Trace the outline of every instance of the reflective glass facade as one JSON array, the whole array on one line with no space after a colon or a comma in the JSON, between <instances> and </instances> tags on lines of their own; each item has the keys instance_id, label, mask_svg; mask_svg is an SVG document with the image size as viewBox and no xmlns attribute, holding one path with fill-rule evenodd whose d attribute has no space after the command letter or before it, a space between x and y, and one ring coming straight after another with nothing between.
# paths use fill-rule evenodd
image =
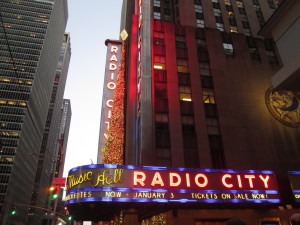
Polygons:
<instances>
[{"instance_id":1,"label":"reflective glass facade","mask_svg":"<svg viewBox=\"0 0 300 225\"><path fill-rule=\"evenodd\" d=\"M67 5L66 1L43 0L2 0L0 4L0 48L1 52L0 59L0 136L1 140L0 181L0 207L1 215L0 220L2 224L11 223L18 224L18 221L26 221L28 209L15 204L25 204L29 205L39 158L44 128L46 121L48 108L51 97L51 92L55 77L55 71L67 18ZM10 210L14 207L18 207L18 215L13 218L9 216Z\"/></svg>"}]
</instances>

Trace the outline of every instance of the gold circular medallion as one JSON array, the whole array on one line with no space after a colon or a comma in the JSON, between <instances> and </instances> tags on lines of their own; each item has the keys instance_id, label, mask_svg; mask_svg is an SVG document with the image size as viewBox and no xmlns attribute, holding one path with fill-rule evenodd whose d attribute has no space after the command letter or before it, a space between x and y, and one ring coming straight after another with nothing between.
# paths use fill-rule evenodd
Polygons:
<instances>
[{"instance_id":1,"label":"gold circular medallion","mask_svg":"<svg viewBox=\"0 0 300 225\"><path fill-rule=\"evenodd\" d=\"M296 94L291 91L281 90L274 90L271 89L267 90L265 98L266 104L270 112L273 116L276 119L287 126L296 127L300 126L300 103L299 98Z\"/></svg>"}]
</instances>

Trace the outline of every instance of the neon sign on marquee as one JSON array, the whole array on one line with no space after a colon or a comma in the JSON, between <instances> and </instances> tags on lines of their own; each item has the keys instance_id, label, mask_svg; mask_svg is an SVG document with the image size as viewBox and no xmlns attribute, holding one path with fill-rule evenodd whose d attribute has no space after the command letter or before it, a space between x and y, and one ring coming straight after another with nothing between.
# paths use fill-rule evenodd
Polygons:
<instances>
[{"instance_id":1,"label":"neon sign on marquee","mask_svg":"<svg viewBox=\"0 0 300 225\"><path fill-rule=\"evenodd\" d=\"M146 202L169 203L280 203L279 195L275 177L272 171L258 171L250 170L246 171L232 170L197 169L177 168L155 167L144 167L98 164L78 167L70 170L67 183L67 191L66 200L67 204L95 201L104 202Z\"/></svg>"}]
</instances>

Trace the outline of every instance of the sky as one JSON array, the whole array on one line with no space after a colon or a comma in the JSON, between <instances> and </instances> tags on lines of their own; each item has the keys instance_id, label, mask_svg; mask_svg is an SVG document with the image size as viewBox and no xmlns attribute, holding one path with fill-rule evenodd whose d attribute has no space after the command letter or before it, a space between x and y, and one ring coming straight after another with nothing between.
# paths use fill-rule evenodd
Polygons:
<instances>
[{"instance_id":1,"label":"sky","mask_svg":"<svg viewBox=\"0 0 300 225\"><path fill-rule=\"evenodd\" d=\"M102 99L106 52L105 39L119 39L122 0L68 0L69 17L66 32L70 32L71 42L71 52L72 52L64 98L71 100L71 105L72 115L67 150L64 172L64 177L66 177L69 170L75 167L89 164L97 162L97 157Z\"/></svg>"}]
</instances>

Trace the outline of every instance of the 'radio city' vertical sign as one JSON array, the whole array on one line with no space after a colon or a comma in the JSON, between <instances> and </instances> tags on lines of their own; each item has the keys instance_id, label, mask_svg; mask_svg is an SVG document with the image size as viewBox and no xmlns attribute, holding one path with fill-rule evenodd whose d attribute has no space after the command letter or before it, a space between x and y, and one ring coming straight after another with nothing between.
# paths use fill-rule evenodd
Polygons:
<instances>
[{"instance_id":1,"label":"'radio city' vertical sign","mask_svg":"<svg viewBox=\"0 0 300 225\"><path fill-rule=\"evenodd\" d=\"M110 125L110 120L113 106L114 96L115 91L116 87L120 64L122 47L122 42L114 40L106 40L105 43L107 47L106 65L105 70L103 90L102 105L101 116L100 129L100 133L98 151L98 162L100 162L102 157L102 150L105 146L106 141L108 137L107 133L109 129Z\"/></svg>"}]
</instances>

